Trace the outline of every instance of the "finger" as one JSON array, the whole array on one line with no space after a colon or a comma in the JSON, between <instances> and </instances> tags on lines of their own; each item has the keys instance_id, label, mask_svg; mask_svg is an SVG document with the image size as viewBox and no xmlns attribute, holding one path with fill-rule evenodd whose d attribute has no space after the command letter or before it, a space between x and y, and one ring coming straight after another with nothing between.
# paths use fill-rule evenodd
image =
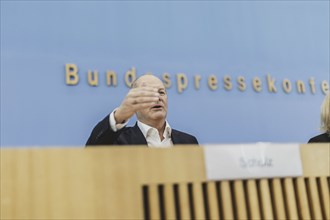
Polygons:
<instances>
[{"instance_id":1,"label":"finger","mask_svg":"<svg viewBox=\"0 0 330 220\"><path fill-rule=\"evenodd\" d=\"M148 108L150 108L157 102L153 102L151 103L138 103L134 105L135 112L136 111L137 111Z\"/></svg>"},{"instance_id":2,"label":"finger","mask_svg":"<svg viewBox=\"0 0 330 220\"><path fill-rule=\"evenodd\" d=\"M151 90L134 90L136 91L131 91L128 95L128 97L132 98L145 97L159 97L159 93L153 90L149 91Z\"/></svg>"},{"instance_id":3,"label":"finger","mask_svg":"<svg viewBox=\"0 0 330 220\"><path fill-rule=\"evenodd\" d=\"M134 88L130 90L132 91L145 91L156 92L159 90L157 88L145 85L145 86Z\"/></svg>"},{"instance_id":4,"label":"finger","mask_svg":"<svg viewBox=\"0 0 330 220\"><path fill-rule=\"evenodd\" d=\"M136 98L132 98L131 101L132 104L149 103L154 103L158 101L159 101L159 97L138 97Z\"/></svg>"}]
</instances>

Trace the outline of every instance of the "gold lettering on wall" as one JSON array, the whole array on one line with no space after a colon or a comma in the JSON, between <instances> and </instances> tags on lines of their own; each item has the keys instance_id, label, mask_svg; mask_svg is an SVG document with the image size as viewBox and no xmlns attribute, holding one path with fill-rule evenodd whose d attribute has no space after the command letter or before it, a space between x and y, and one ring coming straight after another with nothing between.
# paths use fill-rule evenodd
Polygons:
<instances>
[{"instance_id":1,"label":"gold lettering on wall","mask_svg":"<svg viewBox=\"0 0 330 220\"><path fill-rule=\"evenodd\" d=\"M232 86L231 77L227 75L226 76L225 75L223 79L224 83L224 88L228 91L232 89Z\"/></svg>"},{"instance_id":2,"label":"gold lettering on wall","mask_svg":"<svg viewBox=\"0 0 330 220\"><path fill-rule=\"evenodd\" d=\"M289 94L291 92L292 88L290 80L286 79L284 79L282 83L282 86L285 93Z\"/></svg>"},{"instance_id":3,"label":"gold lettering on wall","mask_svg":"<svg viewBox=\"0 0 330 220\"><path fill-rule=\"evenodd\" d=\"M127 71L125 75L125 80L126 86L130 88L133 82L136 78L136 71L135 67L132 67L132 69Z\"/></svg>"},{"instance_id":4,"label":"gold lettering on wall","mask_svg":"<svg viewBox=\"0 0 330 220\"><path fill-rule=\"evenodd\" d=\"M181 73L177 74L177 89L179 93L182 93L184 89L185 90L187 88L188 84L188 80L185 74L184 73Z\"/></svg>"},{"instance_id":5,"label":"gold lettering on wall","mask_svg":"<svg viewBox=\"0 0 330 220\"><path fill-rule=\"evenodd\" d=\"M276 93L277 91L276 87L275 86L275 79L272 79L270 75L271 74L267 74L268 89L269 93L270 92Z\"/></svg>"},{"instance_id":6,"label":"gold lettering on wall","mask_svg":"<svg viewBox=\"0 0 330 220\"><path fill-rule=\"evenodd\" d=\"M79 81L78 71L78 67L74 64L67 64L65 65L66 77L66 84L69 85L77 85Z\"/></svg>"},{"instance_id":7,"label":"gold lettering on wall","mask_svg":"<svg viewBox=\"0 0 330 220\"><path fill-rule=\"evenodd\" d=\"M240 91L245 91L246 90L246 86L245 79L243 76L239 76L237 79L238 84L239 86L238 87Z\"/></svg>"},{"instance_id":8,"label":"gold lettering on wall","mask_svg":"<svg viewBox=\"0 0 330 220\"><path fill-rule=\"evenodd\" d=\"M106 78L107 86L112 86L116 87L117 85L117 74L113 71L108 71L110 70L106 71Z\"/></svg>"},{"instance_id":9,"label":"gold lettering on wall","mask_svg":"<svg viewBox=\"0 0 330 220\"><path fill-rule=\"evenodd\" d=\"M311 89L312 94L315 94L316 93L315 82L313 77L312 76L309 80L309 84Z\"/></svg>"},{"instance_id":10,"label":"gold lettering on wall","mask_svg":"<svg viewBox=\"0 0 330 220\"><path fill-rule=\"evenodd\" d=\"M93 71L88 70L88 84L91 86L98 86L98 72L97 70Z\"/></svg>"},{"instance_id":11,"label":"gold lettering on wall","mask_svg":"<svg viewBox=\"0 0 330 220\"><path fill-rule=\"evenodd\" d=\"M217 77L214 75L210 75L208 78L208 85L210 89L214 91L215 90L218 88L217 82L218 84Z\"/></svg>"},{"instance_id":12,"label":"gold lettering on wall","mask_svg":"<svg viewBox=\"0 0 330 220\"><path fill-rule=\"evenodd\" d=\"M305 93L305 85L303 81L299 80L297 80L296 85L297 85L297 89L298 93Z\"/></svg>"},{"instance_id":13,"label":"gold lettering on wall","mask_svg":"<svg viewBox=\"0 0 330 220\"><path fill-rule=\"evenodd\" d=\"M325 79L323 82L322 80L321 87L322 91L325 96L329 91L329 84Z\"/></svg>"},{"instance_id":14,"label":"gold lettering on wall","mask_svg":"<svg viewBox=\"0 0 330 220\"><path fill-rule=\"evenodd\" d=\"M194 84L194 90L201 90L206 85L202 84L204 77L207 80L207 88L212 91L217 90L222 87L227 91L231 91L235 87L244 93L249 87L249 83L244 76L238 76L235 83L230 75L223 75L222 82L217 80L219 76L215 74L205 75L196 74L188 78L185 73L179 73L175 75L176 79L176 83L171 80L171 74L167 72L160 75L166 89L172 87L172 81L174 86L176 86L178 93L183 93L188 87L189 81L192 80ZM112 70L107 70L103 73L100 73L96 70L89 70L82 73L76 64L68 63L65 66L65 83L70 86L76 86L81 79L86 80L88 85L91 86L96 87L103 84L98 79L105 79L106 86L111 87L115 87L121 83L117 80L122 77ZM281 91L288 94L295 90L298 94L306 94L306 92L310 92L312 94L327 94L329 91L329 80L315 80L313 76L306 80L301 80L291 81L286 78L283 79L278 87ZM265 76L264 80L257 76L251 79L252 83L252 87L255 92L259 93L267 88L269 93L277 93L276 79L268 73ZM133 65L124 75L124 83L127 87L131 87L132 82L137 79L137 72L135 67ZM148 72L144 74L152 74L152 72ZM103 77L99 75L104 73ZM296 85L296 89L292 88ZM305 87L309 85L309 89ZM261 87L265 84L264 88Z\"/></svg>"},{"instance_id":15,"label":"gold lettering on wall","mask_svg":"<svg viewBox=\"0 0 330 220\"><path fill-rule=\"evenodd\" d=\"M194 76L195 88L197 90L199 90L200 86L201 75L200 77L200 75L196 75Z\"/></svg>"},{"instance_id":16,"label":"gold lettering on wall","mask_svg":"<svg viewBox=\"0 0 330 220\"><path fill-rule=\"evenodd\" d=\"M168 73L163 73L162 77L164 85L166 89L170 88L171 86L170 74Z\"/></svg>"},{"instance_id":17,"label":"gold lettering on wall","mask_svg":"<svg viewBox=\"0 0 330 220\"><path fill-rule=\"evenodd\" d=\"M256 92L260 92L262 89L261 84L262 86L262 83L259 77L254 77L252 82L253 86L253 88Z\"/></svg>"}]
</instances>

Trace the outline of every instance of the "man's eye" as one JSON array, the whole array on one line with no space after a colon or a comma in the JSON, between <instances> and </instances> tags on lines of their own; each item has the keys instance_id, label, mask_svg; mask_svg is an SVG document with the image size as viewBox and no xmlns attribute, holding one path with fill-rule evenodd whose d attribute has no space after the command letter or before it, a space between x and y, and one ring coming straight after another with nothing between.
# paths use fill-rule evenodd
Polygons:
<instances>
[{"instance_id":1,"label":"man's eye","mask_svg":"<svg viewBox=\"0 0 330 220\"><path fill-rule=\"evenodd\" d=\"M159 91L159 94L162 96L166 94L166 92L164 91Z\"/></svg>"}]
</instances>

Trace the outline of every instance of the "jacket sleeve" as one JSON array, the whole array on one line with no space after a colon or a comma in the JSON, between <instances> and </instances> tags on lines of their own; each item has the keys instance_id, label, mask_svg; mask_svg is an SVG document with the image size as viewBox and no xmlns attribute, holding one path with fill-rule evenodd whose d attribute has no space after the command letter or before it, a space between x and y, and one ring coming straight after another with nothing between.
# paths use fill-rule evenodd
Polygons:
<instances>
[{"instance_id":1,"label":"jacket sleeve","mask_svg":"<svg viewBox=\"0 0 330 220\"><path fill-rule=\"evenodd\" d=\"M92 131L92 132L89 138L86 143L86 146L93 145L113 145L115 141L118 137L123 129L119 130L120 131L114 132L111 128L109 122L109 115L107 115L104 119L97 124Z\"/></svg>"}]
</instances>

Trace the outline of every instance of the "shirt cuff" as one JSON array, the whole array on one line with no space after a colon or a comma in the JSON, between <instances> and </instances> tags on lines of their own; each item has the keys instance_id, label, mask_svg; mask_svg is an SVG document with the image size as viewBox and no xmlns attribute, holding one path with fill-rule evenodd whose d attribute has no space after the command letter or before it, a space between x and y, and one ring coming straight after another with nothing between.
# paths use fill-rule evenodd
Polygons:
<instances>
[{"instance_id":1,"label":"shirt cuff","mask_svg":"<svg viewBox=\"0 0 330 220\"><path fill-rule=\"evenodd\" d=\"M118 109L117 108L115 109L110 113L109 118L109 122L111 129L115 132L116 132L121 129L127 125L129 120L125 121L127 122L121 123L117 123L114 116L114 112Z\"/></svg>"}]
</instances>

